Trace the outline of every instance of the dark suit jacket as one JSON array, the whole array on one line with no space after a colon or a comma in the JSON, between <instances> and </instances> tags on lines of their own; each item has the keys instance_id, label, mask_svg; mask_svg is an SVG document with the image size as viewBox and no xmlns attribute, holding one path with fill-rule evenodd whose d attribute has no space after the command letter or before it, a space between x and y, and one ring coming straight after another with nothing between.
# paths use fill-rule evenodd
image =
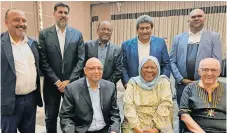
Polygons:
<instances>
[{"instance_id":1,"label":"dark suit jacket","mask_svg":"<svg viewBox=\"0 0 227 133\"><path fill-rule=\"evenodd\" d=\"M64 95L64 97L59 116L60 116L60 123L63 133L85 133L88 129L91 124L93 117L93 110L91 100L88 89L86 81L86 78L82 78L80 79L75 81L69 84L66 89ZM117 104L117 95L114 84L108 81L104 80L100 80L100 97L101 107L105 123L110 129L108 130L113 131L119 133L120 127L120 119L119 110Z\"/></svg>"},{"instance_id":2,"label":"dark suit jacket","mask_svg":"<svg viewBox=\"0 0 227 133\"><path fill-rule=\"evenodd\" d=\"M62 59L62 57L56 29L56 25L52 25L54 26L45 29L40 32L39 39L39 45L38 45L40 56L40 68L44 75L44 89L58 89L53 85L57 82L55 81L62 80L60 81L67 80L74 81L80 77L84 62L84 44L82 34L81 32L77 30L70 27L66 27L66 36L64 50L64 59Z\"/></svg>"},{"instance_id":3,"label":"dark suit jacket","mask_svg":"<svg viewBox=\"0 0 227 133\"><path fill-rule=\"evenodd\" d=\"M13 112L15 107L15 103L16 97L15 93L16 79L16 75L14 61L12 47L9 35L9 33L7 32L1 34L1 115L12 115ZM41 107L43 106L42 99L41 100L40 85L39 66L39 57L37 47L37 42L29 38L28 44L31 49L35 59L35 64L37 72L37 76L36 85L37 87L35 91L37 100L37 102L36 104Z\"/></svg>"},{"instance_id":4,"label":"dark suit jacket","mask_svg":"<svg viewBox=\"0 0 227 133\"><path fill-rule=\"evenodd\" d=\"M112 43L109 43L107 50L107 52L104 66L103 75L103 79L107 80L116 84L119 80L121 78L122 70L122 55L120 47ZM99 41L97 40L91 40L85 43L85 63L90 58L94 57L98 58L98 51Z\"/></svg>"},{"instance_id":5,"label":"dark suit jacket","mask_svg":"<svg viewBox=\"0 0 227 133\"><path fill-rule=\"evenodd\" d=\"M123 65L122 82L124 85L128 82L131 77L134 77L139 75L138 69L139 65L138 46L138 42L137 38L133 38L124 42L123 42L122 46L123 58ZM160 64L161 74L165 75L168 77L170 77L170 72L171 72L170 68L170 64L169 57L166 45L164 39L152 36L151 38L150 45L150 54L151 56L155 56L158 60Z\"/></svg>"}]
</instances>

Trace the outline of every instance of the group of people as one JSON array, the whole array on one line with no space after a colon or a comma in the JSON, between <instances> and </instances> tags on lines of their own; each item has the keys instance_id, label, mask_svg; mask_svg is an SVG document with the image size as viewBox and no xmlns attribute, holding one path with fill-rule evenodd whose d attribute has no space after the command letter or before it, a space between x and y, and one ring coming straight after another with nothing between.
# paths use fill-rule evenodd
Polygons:
<instances>
[{"instance_id":1,"label":"group of people","mask_svg":"<svg viewBox=\"0 0 227 133\"><path fill-rule=\"evenodd\" d=\"M190 30L174 37L171 51L169 56L164 38L152 36L152 31L154 24L151 17L147 15L143 15L137 18L136 25L137 36L122 43L121 47L110 42L113 29L110 21L103 21L98 24L97 31L98 39L88 41L84 43L82 33L68 25L70 8L66 3L59 2L55 4L53 14L57 24L40 31L38 42L26 36L27 23L25 14L21 10L13 9L8 10L5 15L5 24L8 30L1 34L1 128L3 133L16 133L17 129L22 133L35 133L36 112L37 106L42 107L43 103L41 96L40 77L40 72L44 74L43 93L46 129L47 133L57 133L57 118L59 115L61 129L63 133L167 133L173 133L173 99L176 99L179 107L179 113L181 132L188 133L211 133L226 132L226 84L217 80L221 70L220 64L221 60L221 41L218 33L204 29L205 15L201 9L194 9L189 15L188 21ZM116 85L120 78L125 89L123 101L124 109L124 120L122 124L117 103L117 90ZM173 87L170 79L171 72L175 79L175 84L177 95L175 96L173 92Z\"/></svg>"}]
</instances>

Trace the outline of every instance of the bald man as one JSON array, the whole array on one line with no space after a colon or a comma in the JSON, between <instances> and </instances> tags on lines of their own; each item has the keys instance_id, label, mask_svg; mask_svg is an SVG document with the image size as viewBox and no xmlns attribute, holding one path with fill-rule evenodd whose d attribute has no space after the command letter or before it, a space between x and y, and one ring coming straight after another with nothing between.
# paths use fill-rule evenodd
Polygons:
<instances>
[{"instance_id":1,"label":"bald man","mask_svg":"<svg viewBox=\"0 0 227 133\"><path fill-rule=\"evenodd\" d=\"M7 28L7 31L1 34L1 128L3 133L16 133L18 129L22 133L35 133L36 109L37 105L41 107L43 105L40 92L40 87L39 64L39 57L37 47L37 41L33 40L26 36L27 24L27 20L25 15L22 11L15 9L7 10L5 17L5 24Z\"/></svg>"},{"instance_id":2,"label":"bald man","mask_svg":"<svg viewBox=\"0 0 227 133\"><path fill-rule=\"evenodd\" d=\"M174 37L170 54L170 59L172 72L176 82L175 82L177 93L177 100L178 104L179 104L182 93L186 85L195 81L199 79L200 77L197 70L199 66L199 63L202 59L207 58L213 58L218 59L221 63L222 52L221 48L222 46L219 33L218 33L204 29L204 22L206 21L206 17L202 9L195 9L190 12L188 19L189 31L187 32L182 33Z\"/></svg>"},{"instance_id":3,"label":"bald man","mask_svg":"<svg viewBox=\"0 0 227 133\"><path fill-rule=\"evenodd\" d=\"M84 70L86 77L82 78L71 83L67 86L64 95L64 97L60 112L60 122L63 133L76 133L74 132L81 133L119 133L120 129L120 119L119 110L117 104L117 98L116 91L114 83L102 79L103 70L103 66L100 60L94 57L88 59L85 65Z\"/></svg>"},{"instance_id":4,"label":"bald man","mask_svg":"<svg viewBox=\"0 0 227 133\"><path fill-rule=\"evenodd\" d=\"M202 60L201 60L199 65L198 72L201 78L200 80L192 83L186 86L183 92L180 103L180 110L179 115L182 121L186 124L187 128L182 132L189 133L187 132L200 133L222 133L226 132L226 83L218 81L217 79L220 74L221 70L220 64L219 60L212 58L207 58Z\"/></svg>"},{"instance_id":5,"label":"bald man","mask_svg":"<svg viewBox=\"0 0 227 133\"><path fill-rule=\"evenodd\" d=\"M120 47L115 44L111 43L110 41L113 29L111 23L108 21L103 21L101 22L100 22L97 28L97 31L98 39L94 40L91 40L85 43L85 61L89 59L90 58L95 57L99 59L103 65L104 67L103 72L103 76L102 78L109 81L114 83L116 86L116 84L119 80L121 78L122 70L122 55Z\"/></svg>"}]
</instances>

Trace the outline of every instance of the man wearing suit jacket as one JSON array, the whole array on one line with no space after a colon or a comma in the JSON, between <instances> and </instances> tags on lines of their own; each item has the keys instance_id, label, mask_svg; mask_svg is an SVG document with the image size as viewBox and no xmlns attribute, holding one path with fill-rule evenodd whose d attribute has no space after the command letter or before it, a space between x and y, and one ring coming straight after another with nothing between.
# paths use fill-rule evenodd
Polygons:
<instances>
[{"instance_id":1,"label":"man wearing suit jacket","mask_svg":"<svg viewBox=\"0 0 227 133\"><path fill-rule=\"evenodd\" d=\"M26 36L26 31L27 27L26 18L25 14L21 11L16 9L12 9L7 11L5 15L5 24L9 31L1 34L1 128L3 133L16 133L18 129L22 133L35 133L36 112L37 106L42 107L43 105L41 97L40 88L39 63L39 56L37 46L37 42L31 39Z\"/></svg>"},{"instance_id":2,"label":"man wearing suit jacket","mask_svg":"<svg viewBox=\"0 0 227 133\"><path fill-rule=\"evenodd\" d=\"M68 26L67 25L68 19L68 15L70 10L69 6L61 2L55 4L54 9L54 15L56 22L56 24L52 26L41 31L39 37L39 45L38 45L41 61L40 63L41 69L44 75L44 91L45 113L46 117L45 117L47 133L56 133L57 127L57 120L61 98L63 95L65 87L71 82L79 78L81 74L83 68L84 60L84 47L83 38L81 32Z\"/></svg>"},{"instance_id":3,"label":"man wearing suit jacket","mask_svg":"<svg viewBox=\"0 0 227 133\"><path fill-rule=\"evenodd\" d=\"M88 60L84 68L85 77L73 82L68 85L65 91L63 100L59 116L60 116L60 123L63 133L119 133L120 129L120 119L119 110L117 104L117 98L115 86L113 83L102 79L103 70L103 66L100 60L94 57Z\"/></svg>"},{"instance_id":4,"label":"man wearing suit jacket","mask_svg":"<svg viewBox=\"0 0 227 133\"><path fill-rule=\"evenodd\" d=\"M170 66L169 57L164 39L153 36L151 36L153 27L153 22L151 17L147 15L141 15L137 20L136 25L138 37L125 41L122 45L123 59L123 65L122 82L125 88L128 82L131 77L134 77L139 75L138 71L139 63L144 57L148 57L149 55L154 56L157 58L160 64L161 70L161 74L165 75L170 78Z\"/></svg>"},{"instance_id":5,"label":"man wearing suit jacket","mask_svg":"<svg viewBox=\"0 0 227 133\"><path fill-rule=\"evenodd\" d=\"M215 58L219 60L221 63L221 54L222 54L220 37L218 33L210 31L208 31L204 28L205 16L204 12L200 9L194 9L189 15L189 20L188 18L189 26L189 32L185 32L175 36L173 41L172 48L170 54L170 59L172 72L175 79L177 94L177 101L179 106L181 96L185 86L191 83L200 78L197 70L199 66L199 63L202 59L207 58Z\"/></svg>"},{"instance_id":6,"label":"man wearing suit jacket","mask_svg":"<svg viewBox=\"0 0 227 133\"><path fill-rule=\"evenodd\" d=\"M102 21L104 22L99 23L97 31L98 37L98 39L96 40L91 40L85 43L85 62L90 58L95 57L99 59L102 63L104 67L103 77L102 78L116 84L119 80L121 78L122 70L122 55L120 47L110 42L110 40L112 33L112 27L111 23L107 21Z\"/></svg>"}]
</instances>

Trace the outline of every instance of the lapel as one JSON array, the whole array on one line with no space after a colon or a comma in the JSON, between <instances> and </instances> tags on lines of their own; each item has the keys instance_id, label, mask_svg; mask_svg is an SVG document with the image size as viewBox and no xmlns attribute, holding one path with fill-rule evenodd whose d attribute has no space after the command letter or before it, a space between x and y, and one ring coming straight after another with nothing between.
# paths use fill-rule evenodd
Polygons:
<instances>
[{"instance_id":1,"label":"lapel","mask_svg":"<svg viewBox=\"0 0 227 133\"><path fill-rule=\"evenodd\" d=\"M106 73L107 69L109 63L107 62L112 58L114 58L110 56L113 55L114 48L113 48L111 43L109 43L107 47L106 58L105 57L104 71L103 73Z\"/></svg>"},{"instance_id":2,"label":"lapel","mask_svg":"<svg viewBox=\"0 0 227 133\"><path fill-rule=\"evenodd\" d=\"M198 57L203 47L203 45L208 44L206 43L207 39L205 38L210 38L206 35L208 35L208 32L204 29L202 32L202 33L199 45L197 53L197 58L195 59L198 59Z\"/></svg>"},{"instance_id":3,"label":"lapel","mask_svg":"<svg viewBox=\"0 0 227 133\"><path fill-rule=\"evenodd\" d=\"M156 47L157 49L156 44L156 40L152 35L150 42L150 54L151 56L155 56L156 58L156 50L157 52Z\"/></svg>"},{"instance_id":4,"label":"lapel","mask_svg":"<svg viewBox=\"0 0 227 133\"><path fill-rule=\"evenodd\" d=\"M16 76L14 61L13 55L11 42L10 39L9 34L10 33L6 32L5 33L2 37L1 42L2 48L8 61L10 66Z\"/></svg>"},{"instance_id":5,"label":"lapel","mask_svg":"<svg viewBox=\"0 0 227 133\"><path fill-rule=\"evenodd\" d=\"M103 107L105 99L106 94L105 89L106 91L106 87L104 83L103 85L102 78L99 83L100 83L100 102L102 113L103 111Z\"/></svg>"},{"instance_id":6,"label":"lapel","mask_svg":"<svg viewBox=\"0 0 227 133\"><path fill-rule=\"evenodd\" d=\"M38 54L37 56L38 52L36 48L34 43L33 45L33 43L34 41L28 38L28 44L34 56L35 60L35 64L38 69L39 64L38 66L37 62L38 64Z\"/></svg>"},{"instance_id":7,"label":"lapel","mask_svg":"<svg viewBox=\"0 0 227 133\"><path fill-rule=\"evenodd\" d=\"M131 58L133 59L137 60L136 61L135 65L138 65L136 67L137 69L139 65L139 61L138 50L138 42L137 37L133 39L132 43L131 47L132 45L132 52L135 57L136 58Z\"/></svg>"},{"instance_id":8,"label":"lapel","mask_svg":"<svg viewBox=\"0 0 227 133\"><path fill-rule=\"evenodd\" d=\"M50 32L50 38L53 38L51 39L54 45L56 46L57 50L61 57L62 58L60 47L60 46L57 33L55 24L54 26L51 27Z\"/></svg>"},{"instance_id":9,"label":"lapel","mask_svg":"<svg viewBox=\"0 0 227 133\"><path fill-rule=\"evenodd\" d=\"M182 55L182 59L183 58L181 63L184 64L186 64L187 56L187 48L188 44L189 34L190 33L187 32L183 33L182 38L182 40L181 38L179 43L178 50L179 50L178 53L179 51ZM184 71L187 76L186 68L186 65L182 65Z\"/></svg>"},{"instance_id":10,"label":"lapel","mask_svg":"<svg viewBox=\"0 0 227 133\"><path fill-rule=\"evenodd\" d=\"M92 108L91 98L90 97L87 84L86 82L86 78L84 76L84 84L82 84L80 88L81 88L80 94L81 92L81 94L84 98L90 107Z\"/></svg>"},{"instance_id":11,"label":"lapel","mask_svg":"<svg viewBox=\"0 0 227 133\"><path fill-rule=\"evenodd\" d=\"M71 39L72 39L73 33L71 28L67 26L66 29L66 35L64 49L64 53L65 53L67 49Z\"/></svg>"},{"instance_id":12,"label":"lapel","mask_svg":"<svg viewBox=\"0 0 227 133\"><path fill-rule=\"evenodd\" d=\"M93 42L95 43L92 43L92 47L93 51L92 49L93 54L92 52L93 57L99 58L98 57L98 52L99 40L98 39Z\"/></svg>"}]
</instances>

